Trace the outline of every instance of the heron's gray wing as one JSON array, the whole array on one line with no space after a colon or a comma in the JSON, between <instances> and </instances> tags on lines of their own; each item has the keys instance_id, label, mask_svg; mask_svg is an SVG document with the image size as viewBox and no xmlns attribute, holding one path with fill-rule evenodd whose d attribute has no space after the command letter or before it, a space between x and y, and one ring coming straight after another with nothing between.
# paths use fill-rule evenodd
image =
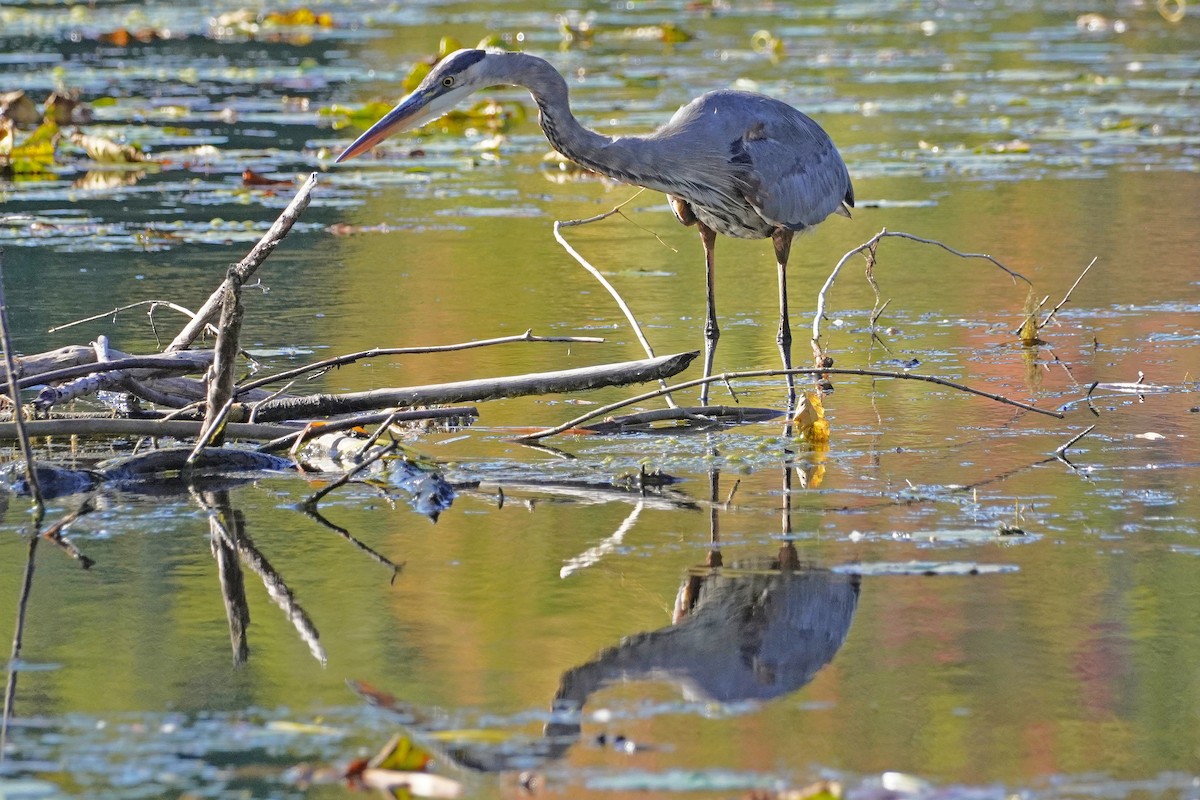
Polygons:
<instances>
[{"instance_id":1,"label":"heron's gray wing","mask_svg":"<svg viewBox=\"0 0 1200 800\"><path fill-rule=\"evenodd\" d=\"M830 138L816 122L787 105L773 103L750 124L741 140L741 152L733 155L748 166L746 200L769 222L794 230L800 230L817 224L846 205L853 206L853 191L846 166Z\"/></svg>"}]
</instances>

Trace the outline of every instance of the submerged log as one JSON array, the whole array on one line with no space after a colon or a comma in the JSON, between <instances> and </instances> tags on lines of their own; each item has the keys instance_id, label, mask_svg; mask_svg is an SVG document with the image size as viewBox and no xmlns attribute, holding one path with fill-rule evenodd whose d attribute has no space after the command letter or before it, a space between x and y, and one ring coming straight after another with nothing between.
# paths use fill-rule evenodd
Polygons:
<instances>
[{"instance_id":1,"label":"submerged log","mask_svg":"<svg viewBox=\"0 0 1200 800\"><path fill-rule=\"evenodd\" d=\"M258 404L254 412L256 421L268 422L317 416L330 416L391 407L407 407L465 402L475 402L537 394L560 393L647 382L671 377L687 368L699 353L692 351L684 353L648 359L558 371L412 387L383 389L335 395L321 394L303 397L278 398ZM231 419L246 419L253 407L239 404L230 415Z\"/></svg>"}]
</instances>

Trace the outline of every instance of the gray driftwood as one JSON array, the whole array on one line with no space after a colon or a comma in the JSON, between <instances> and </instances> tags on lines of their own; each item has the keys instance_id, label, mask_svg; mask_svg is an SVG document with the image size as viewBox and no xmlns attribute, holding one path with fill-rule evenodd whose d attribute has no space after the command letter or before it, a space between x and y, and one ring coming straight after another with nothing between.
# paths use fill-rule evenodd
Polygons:
<instances>
[{"instance_id":1,"label":"gray driftwood","mask_svg":"<svg viewBox=\"0 0 1200 800\"><path fill-rule=\"evenodd\" d=\"M668 378L684 370L699 353L693 351L654 358L567 370L401 388L391 388L335 395L319 394L302 397L279 398L260 403L255 411L255 419L264 422L319 416L331 416L383 408L473 402L535 394L574 392L610 386L640 383ZM242 406L231 413L231 419L248 419L251 406Z\"/></svg>"}]
</instances>

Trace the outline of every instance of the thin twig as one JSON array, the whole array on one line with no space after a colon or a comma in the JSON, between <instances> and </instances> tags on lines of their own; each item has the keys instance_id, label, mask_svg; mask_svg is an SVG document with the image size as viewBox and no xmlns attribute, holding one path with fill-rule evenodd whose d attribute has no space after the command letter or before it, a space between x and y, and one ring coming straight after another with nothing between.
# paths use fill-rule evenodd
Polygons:
<instances>
[{"instance_id":1,"label":"thin twig","mask_svg":"<svg viewBox=\"0 0 1200 800\"><path fill-rule=\"evenodd\" d=\"M77 509L51 525L42 533L42 537L54 543L58 546L72 558L79 562L80 566L86 570L95 565L95 561L86 555L72 542L63 535L66 528L84 515L96 510L92 499L89 495L80 505Z\"/></svg>"},{"instance_id":2,"label":"thin twig","mask_svg":"<svg viewBox=\"0 0 1200 800\"><path fill-rule=\"evenodd\" d=\"M211 362L213 355L211 351L187 351L153 356L134 356L118 358L103 362L86 363L58 369L52 371L20 378L17 382L18 389L24 389L32 386L68 380L83 376L121 370L145 370L155 372L171 372L188 373L203 372Z\"/></svg>"},{"instance_id":3,"label":"thin twig","mask_svg":"<svg viewBox=\"0 0 1200 800\"><path fill-rule=\"evenodd\" d=\"M1054 457L1065 460L1065 454L1068 449L1077 442L1092 431L1096 426L1094 424L1089 426L1081 432L1059 447L1054 452Z\"/></svg>"},{"instance_id":4,"label":"thin twig","mask_svg":"<svg viewBox=\"0 0 1200 800\"><path fill-rule=\"evenodd\" d=\"M828 293L841 269L851 257L864 251L871 253L869 260L874 256L875 249L882 238L901 238L920 243L934 245L960 258L975 258L989 261L1013 278L1018 279L1032 286L1031 281L1019 273L1007 267L989 254L962 252L939 241L901 232L889 231L885 228L867 241L844 254L834 267L817 296L817 308L813 318L812 329L812 347L818 364L824 356L820 346L820 322L824 319Z\"/></svg>"},{"instance_id":5,"label":"thin twig","mask_svg":"<svg viewBox=\"0 0 1200 800\"><path fill-rule=\"evenodd\" d=\"M627 200L606 212L589 218L554 222L553 234L556 241L609 292L627 319L644 351L649 358L654 358L654 352L633 313L615 287L566 240L561 231L562 228L578 226L600 221L620 212L621 207L629 202L643 190L640 190ZM669 405L676 406L669 392L663 392ZM660 387L666 388L665 380L660 380Z\"/></svg>"},{"instance_id":6,"label":"thin twig","mask_svg":"<svg viewBox=\"0 0 1200 800\"><path fill-rule=\"evenodd\" d=\"M322 498L332 491L346 484L357 474L375 462L399 448L399 443L392 442L378 450L361 463L348 470L339 478L311 496L301 504L302 508L315 509Z\"/></svg>"},{"instance_id":7,"label":"thin twig","mask_svg":"<svg viewBox=\"0 0 1200 800\"><path fill-rule=\"evenodd\" d=\"M28 606L35 566L35 555L40 536L31 536L29 540L21 591L18 604L11 651L8 666L3 705L3 714L0 720L0 765L4 762L7 750L7 736L10 719L13 715L17 681L19 673L19 658L21 653Z\"/></svg>"},{"instance_id":8,"label":"thin twig","mask_svg":"<svg viewBox=\"0 0 1200 800\"><path fill-rule=\"evenodd\" d=\"M537 336L529 329L522 334L444 345L391 348L377 348L339 356L252 380L237 387L239 393L268 384L289 379L311 372L325 371L364 359L387 356L438 353L463 350L494 345L521 342L589 343L602 343L606 340L601 337Z\"/></svg>"},{"instance_id":9,"label":"thin twig","mask_svg":"<svg viewBox=\"0 0 1200 800\"><path fill-rule=\"evenodd\" d=\"M76 320L49 328L47 332L52 333L90 322L115 316L120 313L144 305L150 305L151 309L148 313L152 316L155 309L160 305L176 311L190 318L195 318L195 312L170 301L158 300L143 300L115 308L109 311ZM215 328L209 325L210 333L216 334Z\"/></svg>"},{"instance_id":10,"label":"thin twig","mask_svg":"<svg viewBox=\"0 0 1200 800\"><path fill-rule=\"evenodd\" d=\"M1061 300L1050 311L1036 329L1040 330L1048 325L1051 320L1057 313L1069 300L1071 295L1075 289L1090 270L1098 261L1098 257L1094 257L1091 261L1080 274Z\"/></svg>"},{"instance_id":11,"label":"thin twig","mask_svg":"<svg viewBox=\"0 0 1200 800\"><path fill-rule=\"evenodd\" d=\"M761 370L724 373L674 384L669 390L674 391L710 382L735 379L792 375L816 375L833 374L891 378L928 382L976 395L1028 411L1061 419L1066 415L1059 412L1047 410L945 379L932 376L881 370L838 368L801 368L788 370ZM660 389L593 409L587 413L555 427L518 437L515 441L526 441L535 440L558 434L575 427L590 419L607 414L617 409L661 396L665 390Z\"/></svg>"},{"instance_id":12,"label":"thin twig","mask_svg":"<svg viewBox=\"0 0 1200 800\"><path fill-rule=\"evenodd\" d=\"M45 506L37 476L32 447L25 429L24 414L19 391L17 387L16 366L8 324L6 299L4 291L3 250L0 248L0 343L3 347L9 396L13 405L13 419L25 464L26 477L34 507L34 529L39 528L45 513Z\"/></svg>"}]
</instances>

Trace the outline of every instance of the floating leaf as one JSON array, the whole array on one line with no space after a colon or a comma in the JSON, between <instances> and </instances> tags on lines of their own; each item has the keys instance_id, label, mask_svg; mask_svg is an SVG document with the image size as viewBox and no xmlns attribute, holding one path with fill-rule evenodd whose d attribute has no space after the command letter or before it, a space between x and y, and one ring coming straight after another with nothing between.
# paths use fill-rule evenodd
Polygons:
<instances>
[{"instance_id":1,"label":"floating leaf","mask_svg":"<svg viewBox=\"0 0 1200 800\"><path fill-rule=\"evenodd\" d=\"M80 102L80 92L76 89L71 90L56 90L47 98L43 106L44 119L51 121L61 127L76 123L90 121L92 115L90 109L84 104Z\"/></svg>"},{"instance_id":2,"label":"floating leaf","mask_svg":"<svg viewBox=\"0 0 1200 800\"><path fill-rule=\"evenodd\" d=\"M452 36L443 36L440 40L436 56L438 62L452 53L464 48L459 40Z\"/></svg>"},{"instance_id":3,"label":"floating leaf","mask_svg":"<svg viewBox=\"0 0 1200 800\"><path fill-rule=\"evenodd\" d=\"M424 770L432 760L432 755L414 742L411 738L402 734L397 734L367 763L370 768L411 772Z\"/></svg>"},{"instance_id":4,"label":"floating leaf","mask_svg":"<svg viewBox=\"0 0 1200 800\"><path fill-rule=\"evenodd\" d=\"M1026 154L1030 152L1031 148L1029 143L1020 139L1014 139L1007 142L992 143L975 148L975 152L979 154Z\"/></svg>"},{"instance_id":5,"label":"floating leaf","mask_svg":"<svg viewBox=\"0 0 1200 800\"><path fill-rule=\"evenodd\" d=\"M751 48L755 53L767 56L773 61L777 60L785 54L785 47L783 41L766 29L755 31L751 38Z\"/></svg>"},{"instance_id":6,"label":"floating leaf","mask_svg":"<svg viewBox=\"0 0 1200 800\"><path fill-rule=\"evenodd\" d=\"M417 61L412 67L401 83L403 90L409 92L415 90L423 79L428 75L432 68L431 64L424 61Z\"/></svg>"},{"instance_id":7,"label":"floating leaf","mask_svg":"<svg viewBox=\"0 0 1200 800\"><path fill-rule=\"evenodd\" d=\"M1041 304L1036 298L1031 287L1027 294L1024 306L1025 317L1018 332L1021 344L1027 348L1046 343L1038 337L1039 331L1037 319L1040 312Z\"/></svg>"},{"instance_id":8,"label":"floating leaf","mask_svg":"<svg viewBox=\"0 0 1200 800\"><path fill-rule=\"evenodd\" d=\"M293 186L293 181L289 180L273 179L249 169L245 169L242 174L242 181L244 186L266 187Z\"/></svg>"},{"instance_id":9,"label":"floating leaf","mask_svg":"<svg viewBox=\"0 0 1200 800\"><path fill-rule=\"evenodd\" d=\"M362 771L360 779L364 785L385 792L401 800L412 796L427 798L456 798L462 796L465 787L459 782L447 777L429 773L396 771L373 768L368 768Z\"/></svg>"},{"instance_id":10,"label":"floating leaf","mask_svg":"<svg viewBox=\"0 0 1200 800\"><path fill-rule=\"evenodd\" d=\"M334 24L331 15L327 13L317 13L306 7L302 7L288 11L273 11L266 14L263 20L264 24L279 26L314 26L324 28L332 28Z\"/></svg>"},{"instance_id":11,"label":"floating leaf","mask_svg":"<svg viewBox=\"0 0 1200 800\"><path fill-rule=\"evenodd\" d=\"M103 137L74 132L69 137L71 142L82 149L94 161L105 164L138 163L145 162L150 160L146 155L136 148L118 143Z\"/></svg>"},{"instance_id":12,"label":"floating leaf","mask_svg":"<svg viewBox=\"0 0 1200 800\"><path fill-rule=\"evenodd\" d=\"M800 403L793 417L792 421L796 428L796 435L801 439L819 447L828 447L830 431L819 393L811 391L802 391L800 395Z\"/></svg>"},{"instance_id":13,"label":"floating leaf","mask_svg":"<svg viewBox=\"0 0 1200 800\"><path fill-rule=\"evenodd\" d=\"M32 126L41 121L42 116L33 100L22 89L0 94L0 118L8 119L20 126Z\"/></svg>"},{"instance_id":14,"label":"floating leaf","mask_svg":"<svg viewBox=\"0 0 1200 800\"><path fill-rule=\"evenodd\" d=\"M52 122L45 122L35 130L20 144L15 142L16 133L12 121L0 118L0 172L11 174L35 174L49 171L55 161L55 147L59 134L58 127Z\"/></svg>"}]
</instances>

